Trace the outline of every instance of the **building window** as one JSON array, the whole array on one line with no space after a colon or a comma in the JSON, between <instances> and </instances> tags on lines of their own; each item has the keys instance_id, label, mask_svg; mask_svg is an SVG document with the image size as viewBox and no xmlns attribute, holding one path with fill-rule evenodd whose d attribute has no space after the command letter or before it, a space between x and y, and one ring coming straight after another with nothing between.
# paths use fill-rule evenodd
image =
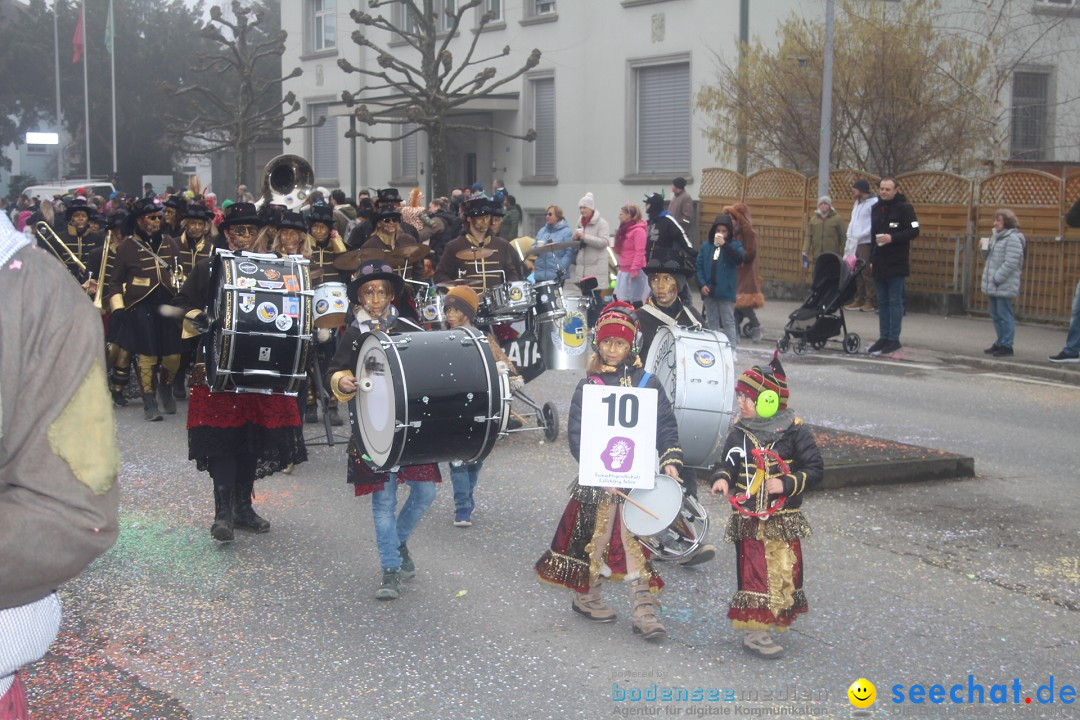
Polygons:
<instances>
[{"instance_id":1,"label":"building window","mask_svg":"<svg viewBox=\"0 0 1080 720\"><path fill-rule=\"evenodd\" d=\"M1013 74L1012 98L1011 153L1013 159L1022 160L1048 160L1048 142L1049 98L1050 76L1048 72L1018 72Z\"/></svg>"},{"instance_id":2,"label":"building window","mask_svg":"<svg viewBox=\"0 0 1080 720\"><path fill-rule=\"evenodd\" d=\"M555 14L556 10L556 4L555 0L526 0L526 10L528 16L539 16Z\"/></svg>"},{"instance_id":3,"label":"building window","mask_svg":"<svg viewBox=\"0 0 1080 720\"><path fill-rule=\"evenodd\" d=\"M494 24L504 22L502 5L503 7L503 0L485 0L485 1L482 7L482 14L486 14L491 13L493 17L490 23Z\"/></svg>"},{"instance_id":4,"label":"building window","mask_svg":"<svg viewBox=\"0 0 1080 720\"><path fill-rule=\"evenodd\" d=\"M392 15L395 26L407 33L415 34L417 31L417 25L416 18L411 10L404 3L392 5ZM390 44L395 45L404 44L405 41L395 34L391 36Z\"/></svg>"},{"instance_id":5,"label":"building window","mask_svg":"<svg viewBox=\"0 0 1080 720\"><path fill-rule=\"evenodd\" d=\"M632 64L632 88L633 99L630 122L634 124L633 131L626 134L633 144L630 153L630 172L637 175L681 173L689 173L691 166L691 96L689 62L671 62L663 64Z\"/></svg>"},{"instance_id":6,"label":"building window","mask_svg":"<svg viewBox=\"0 0 1080 720\"><path fill-rule=\"evenodd\" d=\"M531 143L526 143L526 174L532 178L554 181L556 176L555 99L554 76L550 75L530 78L528 84L528 111L529 125L536 133L536 139Z\"/></svg>"},{"instance_id":7,"label":"building window","mask_svg":"<svg viewBox=\"0 0 1080 720\"><path fill-rule=\"evenodd\" d=\"M42 144L26 144L26 152L29 154L48 154L49 146Z\"/></svg>"},{"instance_id":8,"label":"building window","mask_svg":"<svg viewBox=\"0 0 1080 720\"><path fill-rule=\"evenodd\" d=\"M393 185L406 184L419 185L418 158L418 139L419 133L407 134L417 128L417 124L411 123L401 125L397 133L398 139L394 144L395 148L393 156Z\"/></svg>"},{"instance_id":9,"label":"building window","mask_svg":"<svg viewBox=\"0 0 1080 720\"><path fill-rule=\"evenodd\" d=\"M441 31L446 32L450 31L453 27L456 11L456 0L442 0L442 6L440 27Z\"/></svg>"},{"instance_id":10,"label":"building window","mask_svg":"<svg viewBox=\"0 0 1080 720\"><path fill-rule=\"evenodd\" d=\"M336 0L311 0L313 37L312 38L312 50L317 51L334 49L336 45Z\"/></svg>"},{"instance_id":11,"label":"building window","mask_svg":"<svg viewBox=\"0 0 1080 720\"><path fill-rule=\"evenodd\" d=\"M327 119L322 126L311 128L311 154L313 170L317 180L337 182L338 176L338 117L329 114L329 104L309 104L308 120L314 124L321 115Z\"/></svg>"}]
</instances>

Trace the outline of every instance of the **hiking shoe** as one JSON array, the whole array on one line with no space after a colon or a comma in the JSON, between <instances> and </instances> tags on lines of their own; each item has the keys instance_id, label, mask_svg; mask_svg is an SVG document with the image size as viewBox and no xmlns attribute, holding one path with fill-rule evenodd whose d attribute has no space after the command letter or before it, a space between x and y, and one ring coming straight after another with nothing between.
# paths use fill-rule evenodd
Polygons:
<instances>
[{"instance_id":1,"label":"hiking shoe","mask_svg":"<svg viewBox=\"0 0 1080 720\"><path fill-rule=\"evenodd\" d=\"M343 425L343 420L339 414L337 406L331 406L327 411L330 417L331 426L338 427Z\"/></svg>"},{"instance_id":2,"label":"hiking shoe","mask_svg":"<svg viewBox=\"0 0 1080 720\"><path fill-rule=\"evenodd\" d=\"M1010 357L1014 355L1013 347L1000 346L992 353L993 357Z\"/></svg>"},{"instance_id":3,"label":"hiking shoe","mask_svg":"<svg viewBox=\"0 0 1080 720\"><path fill-rule=\"evenodd\" d=\"M399 598L401 589L399 570L383 570L382 581L380 586L374 595L377 600L394 600Z\"/></svg>"},{"instance_id":4,"label":"hiking shoe","mask_svg":"<svg viewBox=\"0 0 1080 720\"><path fill-rule=\"evenodd\" d=\"M310 424L314 424L318 422L318 411L316 405L306 406L304 418L304 422Z\"/></svg>"},{"instance_id":5,"label":"hiking shoe","mask_svg":"<svg viewBox=\"0 0 1080 720\"><path fill-rule=\"evenodd\" d=\"M745 633L743 641L743 647L746 651L765 659L776 659L780 657L784 654L784 649L774 641L768 633L764 631L750 631Z\"/></svg>"},{"instance_id":6,"label":"hiking shoe","mask_svg":"<svg viewBox=\"0 0 1080 720\"><path fill-rule=\"evenodd\" d=\"M991 346L983 350L984 354L990 355L994 354L996 350L998 350L999 347L996 343Z\"/></svg>"},{"instance_id":7,"label":"hiking shoe","mask_svg":"<svg viewBox=\"0 0 1080 720\"><path fill-rule=\"evenodd\" d=\"M1068 354L1063 350L1056 355L1048 357L1049 361L1056 363L1080 363L1080 354Z\"/></svg>"},{"instance_id":8,"label":"hiking shoe","mask_svg":"<svg viewBox=\"0 0 1080 720\"><path fill-rule=\"evenodd\" d=\"M400 574L402 580L408 580L413 578L416 573L416 567L409 553L406 543L402 543L398 548L401 559Z\"/></svg>"},{"instance_id":9,"label":"hiking shoe","mask_svg":"<svg viewBox=\"0 0 1080 720\"><path fill-rule=\"evenodd\" d=\"M705 563L713 559L716 554L716 546L707 543L702 545L691 555L681 558L677 561L679 565L686 567L694 566Z\"/></svg>"},{"instance_id":10,"label":"hiking shoe","mask_svg":"<svg viewBox=\"0 0 1080 720\"><path fill-rule=\"evenodd\" d=\"M615 622L617 614L605 604L602 599L599 586L591 588L588 593L576 593L572 605L573 611L594 622L603 623Z\"/></svg>"},{"instance_id":11,"label":"hiking shoe","mask_svg":"<svg viewBox=\"0 0 1080 720\"><path fill-rule=\"evenodd\" d=\"M888 341L884 339L877 339L867 350L867 354L874 356L879 356L881 353L881 349Z\"/></svg>"},{"instance_id":12,"label":"hiking shoe","mask_svg":"<svg viewBox=\"0 0 1080 720\"><path fill-rule=\"evenodd\" d=\"M454 526L464 528L471 527L471 510L457 510L455 514Z\"/></svg>"}]
</instances>

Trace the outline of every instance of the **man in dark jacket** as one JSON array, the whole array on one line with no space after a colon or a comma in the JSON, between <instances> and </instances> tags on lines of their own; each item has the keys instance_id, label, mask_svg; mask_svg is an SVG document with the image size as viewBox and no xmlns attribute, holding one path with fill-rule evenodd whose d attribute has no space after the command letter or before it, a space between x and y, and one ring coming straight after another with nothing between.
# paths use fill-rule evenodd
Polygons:
<instances>
[{"instance_id":1,"label":"man in dark jacket","mask_svg":"<svg viewBox=\"0 0 1080 720\"><path fill-rule=\"evenodd\" d=\"M871 225L872 245L871 260L879 310L879 338L868 350L869 354L876 356L892 353L901 348L899 340L904 309L904 291L905 279L910 273L910 242L919 235L919 223L913 208L899 191L896 180L891 177L883 177L878 188L880 200L872 210Z\"/></svg>"},{"instance_id":2,"label":"man in dark jacket","mask_svg":"<svg viewBox=\"0 0 1080 720\"><path fill-rule=\"evenodd\" d=\"M1071 320L1068 330L1065 346L1059 353L1048 358L1053 363L1080 363L1080 282L1077 282L1073 297ZM1065 216L1067 226L1075 228L1080 227L1080 199L1077 199Z\"/></svg>"}]
</instances>

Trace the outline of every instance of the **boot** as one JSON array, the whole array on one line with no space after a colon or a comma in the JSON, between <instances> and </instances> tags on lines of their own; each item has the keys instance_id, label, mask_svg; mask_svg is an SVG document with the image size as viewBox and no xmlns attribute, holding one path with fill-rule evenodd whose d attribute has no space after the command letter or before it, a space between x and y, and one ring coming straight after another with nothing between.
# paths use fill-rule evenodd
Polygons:
<instances>
[{"instance_id":1,"label":"boot","mask_svg":"<svg viewBox=\"0 0 1080 720\"><path fill-rule=\"evenodd\" d=\"M237 482L234 512L234 523L236 528L257 533L263 533L268 532L271 526L270 522L258 515L252 507L252 500L254 480L241 480Z\"/></svg>"},{"instance_id":2,"label":"boot","mask_svg":"<svg viewBox=\"0 0 1080 720\"><path fill-rule=\"evenodd\" d=\"M666 637L667 633L659 618L659 600L650 590L648 582L641 577L631 582L632 618L633 633L641 635L645 639L656 639Z\"/></svg>"},{"instance_id":3,"label":"boot","mask_svg":"<svg viewBox=\"0 0 1080 720\"><path fill-rule=\"evenodd\" d=\"M305 409L304 422L310 424L318 423L318 411L316 405L307 405Z\"/></svg>"},{"instance_id":4,"label":"boot","mask_svg":"<svg viewBox=\"0 0 1080 720\"><path fill-rule=\"evenodd\" d=\"M400 574L398 570L392 570L384 569L381 584L375 594L375 598L379 600L394 600L400 597L401 584L400 583Z\"/></svg>"},{"instance_id":5,"label":"boot","mask_svg":"<svg viewBox=\"0 0 1080 720\"><path fill-rule=\"evenodd\" d=\"M126 368L114 367L109 376L110 384L110 393L113 403L118 407L124 407L128 405L128 400L123 394L130 378L130 368Z\"/></svg>"},{"instance_id":6,"label":"boot","mask_svg":"<svg viewBox=\"0 0 1080 720\"><path fill-rule=\"evenodd\" d=\"M602 601L600 581L591 587L587 593L576 593L572 605L574 611L595 622L606 623L615 621L617 615Z\"/></svg>"},{"instance_id":7,"label":"boot","mask_svg":"<svg viewBox=\"0 0 1080 720\"><path fill-rule=\"evenodd\" d=\"M172 383L160 383L158 387L157 395L165 414L176 414L177 410L176 400L173 393Z\"/></svg>"},{"instance_id":8,"label":"boot","mask_svg":"<svg viewBox=\"0 0 1080 720\"><path fill-rule=\"evenodd\" d=\"M336 405L328 408L328 413L330 417L330 421L332 426L338 427L343 425L343 421L338 412L338 408Z\"/></svg>"},{"instance_id":9,"label":"boot","mask_svg":"<svg viewBox=\"0 0 1080 720\"><path fill-rule=\"evenodd\" d=\"M173 398L181 400L187 399L186 378L187 374L186 370L182 369L178 371L174 379L172 390Z\"/></svg>"},{"instance_id":10,"label":"boot","mask_svg":"<svg viewBox=\"0 0 1080 720\"><path fill-rule=\"evenodd\" d=\"M214 539L220 542L230 542L234 540L233 523L233 487L215 482L214 488L215 510L215 517L210 532Z\"/></svg>"},{"instance_id":11,"label":"boot","mask_svg":"<svg viewBox=\"0 0 1080 720\"><path fill-rule=\"evenodd\" d=\"M154 393L143 393L144 417L146 421L161 421L163 418L158 408L157 400Z\"/></svg>"},{"instance_id":12,"label":"boot","mask_svg":"<svg viewBox=\"0 0 1080 720\"><path fill-rule=\"evenodd\" d=\"M399 553L401 558L400 573L401 580L408 580L414 577L416 573L416 567L409 553L406 543L402 543L399 547Z\"/></svg>"}]
</instances>

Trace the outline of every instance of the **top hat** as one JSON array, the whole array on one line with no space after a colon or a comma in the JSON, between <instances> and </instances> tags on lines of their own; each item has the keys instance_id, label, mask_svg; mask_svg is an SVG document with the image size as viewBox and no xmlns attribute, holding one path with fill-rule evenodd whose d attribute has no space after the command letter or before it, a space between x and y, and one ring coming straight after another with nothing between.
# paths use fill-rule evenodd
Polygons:
<instances>
[{"instance_id":1,"label":"top hat","mask_svg":"<svg viewBox=\"0 0 1080 720\"><path fill-rule=\"evenodd\" d=\"M308 233L308 224L304 217L301 213L293 211L285 211L278 216L275 220L274 225L278 230L287 229L293 229L303 233Z\"/></svg>"},{"instance_id":2,"label":"top hat","mask_svg":"<svg viewBox=\"0 0 1080 720\"><path fill-rule=\"evenodd\" d=\"M327 205L316 205L311 207L308 216L309 226L318 223L323 223L332 229L334 225L333 218L333 209Z\"/></svg>"},{"instance_id":3,"label":"top hat","mask_svg":"<svg viewBox=\"0 0 1080 720\"><path fill-rule=\"evenodd\" d=\"M466 216L471 217L476 217L493 214L491 204L486 198L473 198L466 202Z\"/></svg>"},{"instance_id":4,"label":"top hat","mask_svg":"<svg viewBox=\"0 0 1080 720\"><path fill-rule=\"evenodd\" d=\"M264 224L264 220L260 216L253 203L242 202L240 203L235 203L227 209L223 220L219 226L223 230L234 225L252 225L260 227Z\"/></svg>"},{"instance_id":5,"label":"top hat","mask_svg":"<svg viewBox=\"0 0 1080 720\"><path fill-rule=\"evenodd\" d=\"M213 214L205 204L198 202L192 202L186 206L183 217L185 219L209 221L213 220Z\"/></svg>"},{"instance_id":6,"label":"top hat","mask_svg":"<svg viewBox=\"0 0 1080 720\"><path fill-rule=\"evenodd\" d=\"M667 258L661 254L655 254L642 269L647 276L651 276L657 274L669 274L675 276L690 277L691 271L685 264L674 258Z\"/></svg>"}]
</instances>

